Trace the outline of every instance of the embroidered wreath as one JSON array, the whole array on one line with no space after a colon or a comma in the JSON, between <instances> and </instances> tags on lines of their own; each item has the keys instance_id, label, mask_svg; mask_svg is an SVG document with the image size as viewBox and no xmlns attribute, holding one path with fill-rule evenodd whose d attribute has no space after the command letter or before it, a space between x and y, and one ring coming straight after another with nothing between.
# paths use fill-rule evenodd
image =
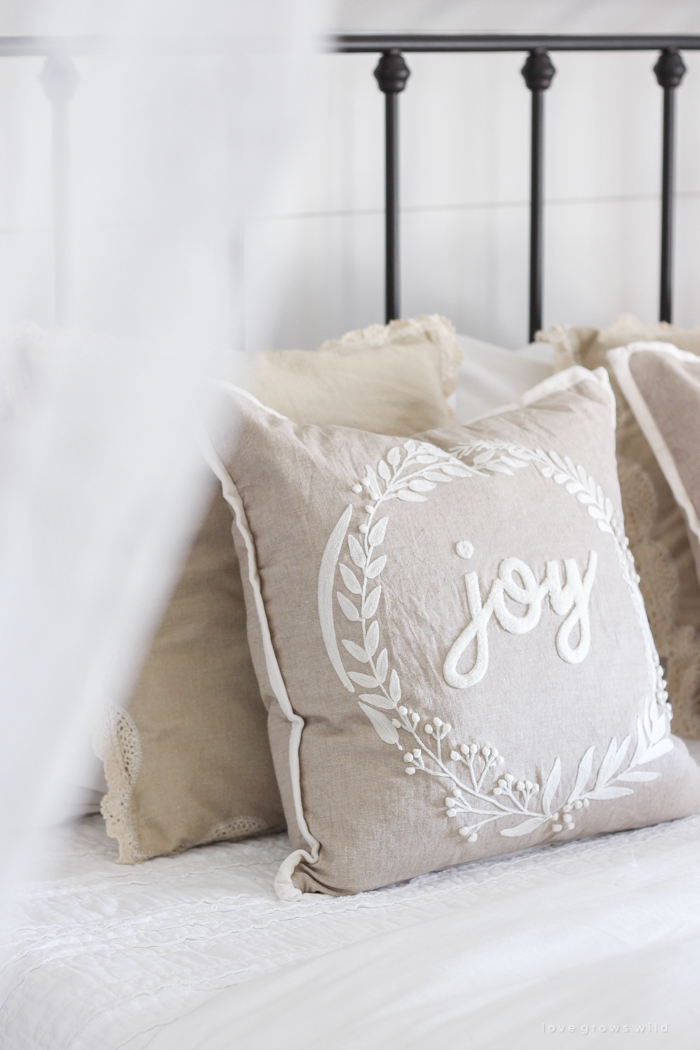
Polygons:
<instances>
[{"instance_id":1,"label":"embroidered wreath","mask_svg":"<svg viewBox=\"0 0 700 1050\"><path fill-rule=\"evenodd\" d=\"M518 837L540 830L548 838L575 830L574 812L595 803L634 793L630 784L654 780L660 773L639 769L673 748L668 736L670 713L662 670L654 647L628 543L610 500L585 469L553 451L531 450L513 443L477 441L444 451L428 443L410 440L393 448L352 487L355 494L365 493L368 499L357 535L348 533L353 507L348 505L329 538L319 572L319 610L325 646L334 669L349 692L362 688L358 703L381 740L402 752L406 775L424 774L444 781L446 817L462 819L458 832L472 843L483 826L509 817L518 820L499 831L502 836ZM449 742L453 727L438 717L428 718L401 703L402 691L398 670L390 668L387 649L380 647L379 609L382 589L379 581L388 557L376 551L384 542L389 518L377 514L388 501L423 502L437 485L478 476L509 475L531 465L579 500L601 531L612 537L645 641L651 686L644 712L638 717L636 746L629 758L631 736L619 742L613 737L594 775L594 746L589 747L580 759L571 792L555 805L562 777L562 762L557 756L544 783L503 771L504 758L494 747L474 741ZM338 590L334 596L345 620L360 627L361 642L342 638L343 650L364 670L346 670L338 648L333 617L333 592L337 565L347 593ZM346 537L348 552L354 568L338 560Z\"/></svg>"}]
</instances>

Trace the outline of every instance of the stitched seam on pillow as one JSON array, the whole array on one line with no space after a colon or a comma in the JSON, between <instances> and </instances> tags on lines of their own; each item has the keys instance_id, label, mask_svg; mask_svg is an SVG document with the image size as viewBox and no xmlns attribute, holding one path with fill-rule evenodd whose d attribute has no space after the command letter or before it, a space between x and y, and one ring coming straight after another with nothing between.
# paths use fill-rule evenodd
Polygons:
<instances>
[{"instance_id":1,"label":"stitched seam on pillow","mask_svg":"<svg viewBox=\"0 0 700 1050\"><path fill-rule=\"evenodd\" d=\"M320 844L311 833L306 822L301 794L299 753L301 738L305 724L303 718L293 710L274 649L261 590L254 540L248 524L242 500L235 484L207 437L201 435L200 442L205 458L221 483L223 495L234 511L236 525L244 541L248 557L248 577L252 590L262 638L264 655L269 682L278 704L284 715L292 725L289 744L290 779L292 788L296 822L300 832L310 848L311 853L301 850L294 851L281 866L275 884L278 895L287 900L298 899L302 894L291 882L291 873L302 858L312 865L318 861ZM290 865L292 856L296 860Z\"/></svg>"},{"instance_id":2,"label":"stitched seam on pillow","mask_svg":"<svg viewBox=\"0 0 700 1050\"><path fill-rule=\"evenodd\" d=\"M676 348L660 342L632 343L627 347L614 349L607 354L613 368L617 379L629 403L633 409L637 420L655 455L677 502L685 512L689 525L696 537L700 540L700 520L679 473L673 456L650 411L642 394L638 387L629 367L629 359L632 353L639 351L662 351L682 360L693 359L697 364L697 356L683 353Z\"/></svg>"}]
</instances>

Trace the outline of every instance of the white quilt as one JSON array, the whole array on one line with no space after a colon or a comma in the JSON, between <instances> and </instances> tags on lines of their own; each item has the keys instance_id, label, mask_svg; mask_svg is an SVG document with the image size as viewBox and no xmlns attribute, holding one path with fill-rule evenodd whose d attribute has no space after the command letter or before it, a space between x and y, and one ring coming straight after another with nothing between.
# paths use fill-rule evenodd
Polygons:
<instances>
[{"instance_id":1,"label":"white quilt","mask_svg":"<svg viewBox=\"0 0 700 1050\"><path fill-rule=\"evenodd\" d=\"M649 1026L643 1041L674 1049L700 1046L700 816L656 827L522 853L452 869L382 890L339 899L313 895L293 904L276 901L272 885L275 870L290 848L285 835L201 848L134 867L117 866L99 816L52 832L52 875L31 885L15 909L13 932L7 936L0 969L0 1046L5 1050L196 1050L321 1050L396 1050L400 1048L596 1046L639 1045L635 1026Z\"/></svg>"}]
</instances>

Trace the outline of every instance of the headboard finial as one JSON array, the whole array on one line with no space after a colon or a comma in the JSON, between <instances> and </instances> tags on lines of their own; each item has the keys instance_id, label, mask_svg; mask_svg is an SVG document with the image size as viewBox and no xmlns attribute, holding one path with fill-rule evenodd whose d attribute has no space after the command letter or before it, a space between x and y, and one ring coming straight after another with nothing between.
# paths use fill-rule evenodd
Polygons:
<instances>
[{"instance_id":1,"label":"headboard finial","mask_svg":"<svg viewBox=\"0 0 700 1050\"><path fill-rule=\"evenodd\" d=\"M538 48L530 52L521 71L529 91L542 91L548 89L556 71L548 53L542 49Z\"/></svg>"},{"instance_id":2,"label":"headboard finial","mask_svg":"<svg viewBox=\"0 0 700 1050\"><path fill-rule=\"evenodd\" d=\"M410 71L401 52L395 49L383 52L374 73L380 89L385 94L397 94L403 91L410 75Z\"/></svg>"},{"instance_id":3,"label":"headboard finial","mask_svg":"<svg viewBox=\"0 0 700 1050\"><path fill-rule=\"evenodd\" d=\"M660 56L654 67L654 71L659 85L664 88L677 88L680 84L683 77L686 71L686 67L680 54L675 48L664 48L661 52Z\"/></svg>"}]
</instances>

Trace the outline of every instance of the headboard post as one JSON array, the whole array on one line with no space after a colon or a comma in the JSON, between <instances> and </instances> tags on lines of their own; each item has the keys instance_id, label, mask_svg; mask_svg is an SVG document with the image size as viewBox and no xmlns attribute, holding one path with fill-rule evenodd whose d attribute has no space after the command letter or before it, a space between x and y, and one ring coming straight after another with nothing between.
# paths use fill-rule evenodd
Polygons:
<instances>
[{"instance_id":1,"label":"headboard post","mask_svg":"<svg viewBox=\"0 0 700 1050\"><path fill-rule=\"evenodd\" d=\"M383 52L374 73L380 89L385 94L385 323L400 317L399 219L399 161L398 96L405 88L410 72L402 53L395 48Z\"/></svg>"},{"instance_id":2,"label":"headboard post","mask_svg":"<svg viewBox=\"0 0 700 1050\"><path fill-rule=\"evenodd\" d=\"M530 52L521 72L532 95L531 138L530 232L529 318L529 340L533 342L535 334L542 326L543 227L544 185L544 91L548 89L556 71L547 52L540 47Z\"/></svg>"},{"instance_id":3,"label":"headboard post","mask_svg":"<svg viewBox=\"0 0 700 1050\"><path fill-rule=\"evenodd\" d=\"M670 323L672 319L673 244L674 194L675 126L675 90L680 84L686 69L682 57L675 48L664 48L654 68L657 80L664 92L663 105L662 189L661 216L661 246L659 319Z\"/></svg>"}]
</instances>

